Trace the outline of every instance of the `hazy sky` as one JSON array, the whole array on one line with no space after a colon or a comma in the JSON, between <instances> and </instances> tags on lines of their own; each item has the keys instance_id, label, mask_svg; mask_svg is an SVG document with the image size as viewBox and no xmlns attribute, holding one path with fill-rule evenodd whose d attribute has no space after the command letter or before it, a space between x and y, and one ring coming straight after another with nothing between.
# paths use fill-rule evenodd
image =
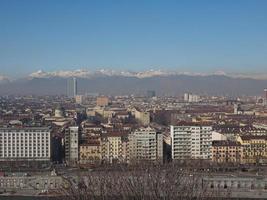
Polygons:
<instances>
[{"instance_id":1,"label":"hazy sky","mask_svg":"<svg viewBox=\"0 0 267 200\"><path fill-rule=\"evenodd\" d=\"M47 71L78 69L120 69L136 71L150 69L161 69L200 72L212 72L220 70L228 72L267 72L267 0L192 0L176 1L164 0L160 1L154 0L97 0L93 1L61 0L0 0L0 75L21 76L40 69Z\"/></svg>"}]
</instances>

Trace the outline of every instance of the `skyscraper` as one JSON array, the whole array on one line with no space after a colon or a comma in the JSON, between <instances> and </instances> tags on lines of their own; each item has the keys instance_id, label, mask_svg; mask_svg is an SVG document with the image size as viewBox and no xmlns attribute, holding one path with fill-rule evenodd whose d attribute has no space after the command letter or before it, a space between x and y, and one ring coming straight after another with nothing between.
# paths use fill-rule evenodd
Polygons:
<instances>
[{"instance_id":1,"label":"skyscraper","mask_svg":"<svg viewBox=\"0 0 267 200\"><path fill-rule=\"evenodd\" d=\"M75 97L77 94L77 81L75 77L68 79L67 86L67 96L70 97Z\"/></svg>"}]
</instances>

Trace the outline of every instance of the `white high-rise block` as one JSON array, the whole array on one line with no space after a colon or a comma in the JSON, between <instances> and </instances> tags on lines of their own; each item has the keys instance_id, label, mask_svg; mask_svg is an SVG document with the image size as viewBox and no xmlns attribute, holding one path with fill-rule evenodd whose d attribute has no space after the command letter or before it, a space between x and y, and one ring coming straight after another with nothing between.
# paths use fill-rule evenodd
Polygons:
<instances>
[{"instance_id":1,"label":"white high-rise block","mask_svg":"<svg viewBox=\"0 0 267 200\"><path fill-rule=\"evenodd\" d=\"M172 151L172 159L176 160L177 159L211 159L212 134L212 128L211 126L189 125L185 125L187 126L181 125L183 126L171 126Z\"/></svg>"}]
</instances>

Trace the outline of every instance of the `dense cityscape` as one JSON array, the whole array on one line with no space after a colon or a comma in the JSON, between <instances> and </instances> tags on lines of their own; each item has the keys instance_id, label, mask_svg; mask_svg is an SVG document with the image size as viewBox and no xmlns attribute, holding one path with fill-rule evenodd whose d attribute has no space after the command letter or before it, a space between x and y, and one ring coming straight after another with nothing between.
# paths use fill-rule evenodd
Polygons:
<instances>
[{"instance_id":1,"label":"dense cityscape","mask_svg":"<svg viewBox=\"0 0 267 200\"><path fill-rule=\"evenodd\" d=\"M267 199L267 23L267 0L131 0L85 0L0 0L0 200L234 200Z\"/></svg>"},{"instance_id":2,"label":"dense cityscape","mask_svg":"<svg viewBox=\"0 0 267 200\"><path fill-rule=\"evenodd\" d=\"M79 85L76 78L69 78L66 82L67 96L1 96L0 101L0 190L1 194L25 195L58 196L63 187L67 192L70 187L79 187L81 182L85 183L88 173L95 176L104 171L115 171L137 169L141 166L145 166L172 167L181 171L185 180L195 178L199 179L193 183L209 191L213 195L216 189L217 198L227 194L233 197L260 197L267 194L267 178L265 177L267 160L267 90L262 90L262 96L244 97L232 99L221 96L204 96L188 92L183 95L171 97L163 96L157 96L155 91L150 90L143 96L130 95L126 96L107 96L100 94L79 94Z\"/></svg>"}]
</instances>

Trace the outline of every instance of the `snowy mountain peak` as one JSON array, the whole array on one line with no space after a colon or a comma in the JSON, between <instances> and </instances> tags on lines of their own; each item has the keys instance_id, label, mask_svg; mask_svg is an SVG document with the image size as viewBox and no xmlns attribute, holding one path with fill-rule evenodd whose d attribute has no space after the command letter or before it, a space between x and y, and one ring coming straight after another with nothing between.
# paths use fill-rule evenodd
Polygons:
<instances>
[{"instance_id":1,"label":"snowy mountain peak","mask_svg":"<svg viewBox=\"0 0 267 200\"><path fill-rule=\"evenodd\" d=\"M10 82L10 79L8 77L1 75L0 76L0 85L2 83L6 83Z\"/></svg>"},{"instance_id":2,"label":"snowy mountain peak","mask_svg":"<svg viewBox=\"0 0 267 200\"><path fill-rule=\"evenodd\" d=\"M49 73L47 73L41 70L37 70L39 71L34 72L29 75L29 77L34 78L48 78L49 77Z\"/></svg>"},{"instance_id":3,"label":"snowy mountain peak","mask_svg":"<svg viewBox=\"0 0 267 200\"><path fill-rule=\"evenodd\" d=\"M90 71L81 69L76 69L78 70L69 71L71 70L65 71L61 70L61 71L50 72L46 72L42 70L38 70L37 72L34 72L29 75L30 78L46 78L59 77L64 78L75 77L86 78L90 76L91 75Z\"/></svg>"}]
</instances>

